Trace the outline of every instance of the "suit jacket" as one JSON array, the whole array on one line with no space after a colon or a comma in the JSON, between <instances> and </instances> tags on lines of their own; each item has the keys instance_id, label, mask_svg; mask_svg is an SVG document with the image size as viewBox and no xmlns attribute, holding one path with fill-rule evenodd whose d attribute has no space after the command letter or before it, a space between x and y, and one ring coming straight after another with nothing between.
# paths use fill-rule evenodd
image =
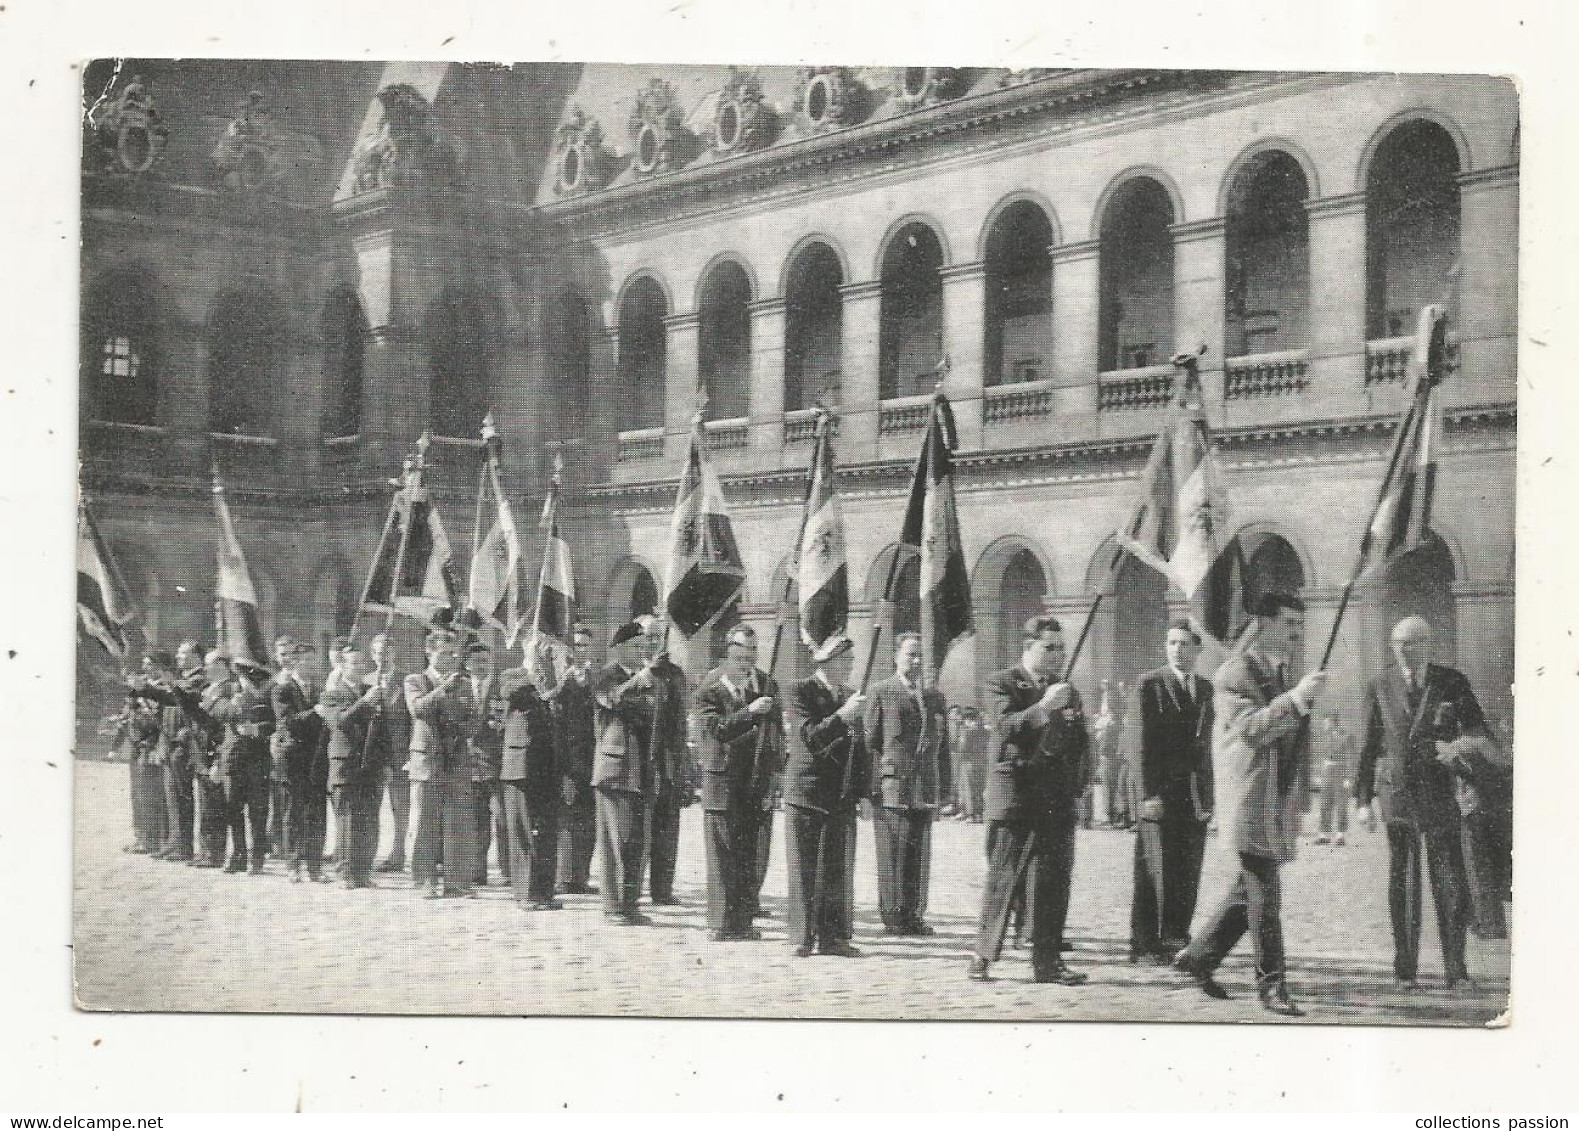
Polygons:
<instances>
[{"instance_id":1,"label":"suit jacket","mask_svg":"<svg viewBox=\"0 0 1579 1131\"><path fill-rule=\"evenodd\" d=\"M655 688L641 688L634 683L637 672L615 662L605 666L594 680L596 740L591 781L593 786L613 791L639 794L651 800L655 793L658 776L650 752L656 693Z\"/></svg>"},{"instance_id":2,"label":"suit jacket","mask_svg":"<svg viewBox=\"0 0 1579 1131\"><path fill-rule=\"evenodd\" d=\"M551 709L539 694L527 668L514 668L498 676L498 690L506 705L502 734L502 754L498 777L502 781L527 783L538 790L556 787L559 770Z\"/></svg>"},{"instance_id":3,"label":"suit jacket","mask_svg":"<svg viewBox=\"0 0 1579 1131\"><path fill-rule=\"evenodd\" d=\"M218 689L209 711L211 717L226 727L225 736L219 748L217 762L221 775L228 777L239 771L259 770L266 774L270 758L270 741L275 727L274 716L267 687L248 687L237 678L214 686Z\"/></svg>"},{"instance_id":4,"label":"suit jacket","mask_svg":"<svg viewBox=\"0 0 1579 1131\"><path fill-rule=\"evenodd\" d=\"M835 712L851 695L851 689L839 684L832 689L815 675L795 685L795 708L801 717L800 732L803 747L789 752L784 771L784 800L788 804L829 813L852 812L858 800L870 794L869 768L859 722L852 728Z\"/></svg>"},{"instance_id":5,"label":"suit jacket","mask_svg":"<svg viewBox=\"0 0 1579 1131\"><path fill-rule=\"evenodd\" d=\"M1037 821L1055 815L1071 818L1089 780L1091 741L1078 692L1071 688L1071 704L1066 708L1048 713L1039 706L1045 685L1022 666L1018 665L990 676L985 686L994 720L995 754L984 790L984 816L987 821Z\"/></svg>"},{"instance_id":6,"label":"suit jacket","mask_svg":"<svg viewBox=\"0 0 1579 1131\"><path fill-rule=\"evenodd\" d=\"M952 779L946 709L943 696L934 688L926 688L922 693L924 708L897 675L871 686L863 723L867 749L873 764L871 771L875 802L887 808L923 809L937 807Z\"/></svg>"},{"instance_id":7,"label":"suit jacket","mask_svg":"<svg viewBox=\"0 0 1579 1131\"><path fill-rule=\"evenodd\" d=\"M1194 822L1212 809L1211 738L1214 717L1212 684L1192 673L1188 675L1188 694L1171 668L1164 666L1142 676L1132 696L1122 736L1139 799L1161 799L1164 823Z\"/></svg>"},{"instance_id":8,"label":"suit jacket","mask_svg":"<svg viewBox=\"0 0 1579 1131\"><path fill-rule=\"evenodd\" d=\"M721 811L745 804L760 809L772 792L774 776L783 768L784 741L782 705L775 679L760 670L754 671L739 697L725 683L722 667L709 673L696 692L695 705L700 740L703 807L710 811ZM774 699L773 709L758 717L747 709L754 699L764 696Z\"/></svg>"},{"instance_id":9,"label":"suit jacket","mask_svg":"<svg viewBox=\"0 0 1579 1131\"><path fill-rule=\"evenodd\" d=\"M1486 732L1484 717L1466 677L1453 668L1427 663L1422 694L1417 710L1410 712L1406 682L1397 664L1390 662L1385 671L1368 685L1366 703L1367 723L1353 795L1361 806L1376 799L1379 817L1387 823L1436 828L1452 825L1459 817L1453 770L1437 760L1435 717L1442 704L1454 705L1461 734L1483 736Z\"/></svg>"},{"instance_id":10,"label":"suit jacket","mask_svg":"<svg viewBox=\"0 0 1579 1131\"><path fill-rule=\"evenodd\" d=\"M580 678L568 673L558 686L545 697L553 716L557 766L560 773L581 785L589 785L592 777L595 742L595 720L596 704L593 689L593 673L587 672Z\"/></svg>"},{"instance_id":11,"label":"suit jacket","mask_svg":"<svg viewBox=\"0 0 1579 1131\"><path fill-rule=\"evenodd\" d=\"M323 721L314 709L316 701L301 684L282 671L269 685L269 695L276 725L271 740L271 751L276 765L291 773L308 772L324 741Z\"/></svg>"},{"instance_id":12,"label":"suit jacket","mask_svg":"<svg viewBox=\"0 0 1579 1131\"><path fill-rule=\"evenodd\" d=\"M383 699L384 710L379 718L379 744L382 749L385 768L393 775L404 775L411 744L412 721L405 699L403 679L391 671ZM367 683L369 687L376 686L378 675L375 671L368 674Z\"/></svg>"},{"instance_id":13,"label":"suit jacket","mask_svg":"<svg viewBox=\"0 0 1579 1131\"><path fill-rule=\"evenodd\" d=\"M503 736L508 708L507 699L501 688L502 675L495 673L483 679L479 694L473 694L477 705L478 726L474 736L474 780L481 782L499 781L503 750Z\"/></svg>"},{"instance_id":14,"label":"suit jacket","mask_svg":"<svg viewBox=\"0 0 1579 1131\"><path fill-rule=\"evenodd\" d=\"M353 684L340 672L335 672L327 679L319 701L326 733L329 764L328 784L331 788L363 784L377 780L383 768L385 751L380 732L381 717L386 712L385 700L375 685Z\"/></svg>"},{"instance_id":15,"label":"suit jacket","mask_svg":"<svg viewBox=\"0 0 1579 1131\"><path fill-rule=\"evenodd\" d=\"M474 701L469 677L461 675L444 690L442 680L428 670L406 676L404 683L405 700L412 719L409 776L412 782L469 782L474 778L473 743L478 723L478 710Z\"/></svg>"},{"instance_id":16,"label":"suit jacket","mask_svg":"<svg viewBox=\"0 0 1579 1131\"><path fill-rule=\"evenodd\" d=\"M1272 662L1254 648L1225 662L1214 679L1214 772L1222 843L1241 853L1286 862L1294 857L1300 812L1305 808L1309 734L1302 715Z\"/></svg>"}]
</instances>

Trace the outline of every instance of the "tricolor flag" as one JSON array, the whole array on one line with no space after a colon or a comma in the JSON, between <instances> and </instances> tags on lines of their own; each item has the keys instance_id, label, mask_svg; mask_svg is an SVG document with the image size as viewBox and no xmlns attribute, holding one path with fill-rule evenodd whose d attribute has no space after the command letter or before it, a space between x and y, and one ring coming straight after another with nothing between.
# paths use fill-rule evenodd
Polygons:
<instances>
[{"instance_id":1,"label":"tricolor flag","mask_svg":"<svg viewBox=\"0 0 1579 1131\"><path fill-rule=\"evenodd\" d=\"M558 497L563 465L562 457L556 457L555 472L540 522L545 536L545 545L538 589L535 622L539 641L555 645L562 655L568 654L574 631L576 594L569 548L560 533L557 518Z\"/></svg>"},{"instance_id":2,"label":"tricolor flag","mask_svg":"<svg viewBox=\"0 0 1579 1131\"><path fill-rule=\"evenodd\" d=\"M229 653L233 661L267 669L269 654L259 622L257 597L244 554L237 537L217 467L213 471L213 494L218 528L216 598L215 604L217 645Z\"/></svg>"},{"instance_id":3,"label":"tricolor flag","mask_svg":"<svg viewBox=\"0 0 1579 1131\"><path fill-rule=\"evenodd\" d=\"M108 547L99 533L85 501L79 501L77 556L77 605L81 627L117 659L125 659L129 646L125 629L137 616L138 610L130 591Z\"/></svg>"},{"instance_id":4,"label":"tricolor flag","mask_svg":"<svg viewBox=\"0 0 1579 1131\"><path fill-rule=\"evenodd\" d=\"M744 584L745 572L719 482L705 456L705 439L701 413L694 418L685 471L681 479L671 526L671 550L664 586L664 603L670 623L687 639L712 623L737 597Z\"/></svg>"},{"instance_id":5,"label":"tricolor flag","mask_svg":"<svg viewBox=\"0 0 1579 1131\"><path fill-rule=\"evenodd\" d=\"M901 545L920 555L919 591L925 664L933 675L942 668L949 647L957 637L973 631L971 595L956 507L952 462L957 436L950 403L941 390L934 395L928 429L918 461L900 539ZM892 603L896 594L885 591L884 599ZM890 581L898 577L900 570L890 570Z\"/></svg>"},{"instance_id":6,"label":"tricolor flag","mask_svg":"<svg viewBox=\"0 0 1579 1131\"><path fill-rule=\"evenodd\" d=\"M1178 362L1186 368L1174 417L1160 432L1142 475L1138 500L1126 525L1117 532L1118 545L1172 581L1192 604L1197 625L1219 641L1231 637L1242 601L1237 544L1230 536L1230 506L1198 394L1193 356ZM1236 553L1225 554L1232 544Z\"/></svg>"},{"instance_id":7,"label":"tricolor flag","mask_svg":"<svg viewBox=\"0 0 1579 1131\"><path fill-rule=\"evenodd\" d=\"M1381 550L1383 562L1420 547L1428 535L1436 478L1435 448L1441 427L1442 410L1438 388L1445 374L1447 343L1445 310L1433 304L1421 310L1410 363L1413 397L1400 426L1396 460L1368 528L1361 554L1368 554L1373 546Z\"/></svg>"},{"instance_id":8,"label":"tricolor flag","mask_svg":"<svg viewBox=\"0 0 1579 1131\"><path fill-rule=\"evenodd\" d=\"M832 637L846 634L848 618L848 571L842 518L835 488L835 465L830 414L822 410L818 416L811 481L796 562L801 640L814 652Z\"/></svg>"},{"instance_id":9,"label":"tricolor flag","mask_svg":"<svg viewBox=\"0 0 1579 1131\"><path fill-rule=\"evenodd\" d=\"M408 476L408 481L397 493L361 602L361 607L388 614L403 614L428 623L439 609L455 609L459 604L459 583L450 543L437 511L417 472Z\"/></svg>"},{"instance_id":10,"label":"tricolor flag","mask_svg":"<svg viewBox=\"0 0 1579 1131\"><path fill-rule=\"evenodd\" d=\"M468 607L478 612L484 621L506 633L513 633L518 621L520 543L511 508L503 490L498 470L503 446L489 415L484 422L482 433L486 448L487 462L479 492L479 516L484 504L483 496L491 492L496 515L487 532L474 547L468 586Z\"/></svg>"}]
</instances>

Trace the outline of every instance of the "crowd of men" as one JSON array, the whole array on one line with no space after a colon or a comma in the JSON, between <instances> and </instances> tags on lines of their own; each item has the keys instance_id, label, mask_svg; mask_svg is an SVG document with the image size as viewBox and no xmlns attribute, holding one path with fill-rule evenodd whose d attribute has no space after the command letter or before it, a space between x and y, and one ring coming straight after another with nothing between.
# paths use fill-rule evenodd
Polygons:
<instances>
[{"instance_id":1,"label":"crowd of men","mask_svg":"<svg viewBox=\"0 0 1579 1131\"><path fill-rule=\"evenodd\" d=\"M692 684L666 651L663 621L643 616L613 633L608 663L593 667L591 633L579 626L567 652L525 643L520 665L503 670L482 634L443 620L427 632L423 671L395 672L387 638L335 640L324 685L315 688L290 637L275 641L275 671L185 642L174 656L150 651L127 696L135 851L231 872L262 873L269 855L286 863L292 880L372 887L375 874L409 871L413 887L428 898L469 897L486 882L490 843L520 908L538 913L560 909L559 894L599 894L608 923L625 928L650 923L639 903L673 904L681 809L700 796L706 857L707 927L714 941L755 941L776 811L784 812L788 937L795 954L853 957L857 809L872 817L882 931L893 936L926 936L932 826L940 813L985 823L987 878L969 978L986 982L1010 932L1029 941L1033 980L1078 987L1088 979L1065 960L1076 829L1089 821L1093 779L1109 773L1110 824L1135 824L1130 961L1171 967L1211 997L1229 996L1213 975L1227 953L1249 933L1261 1003L1276 1014L1300 1014L1287 989L1279 868L1292 857L1311 777L1322 787L1325 836L1352 794L1366 820L1386 823L1390 855L1389 898L1398 985L1417 987L1422 857L1432 888L1447 987L1473 987L1465 962L1465 932L1505 933L1510 752L1493 739L1465 677L1430 661L1430 626L1411 616L1393 629L1394 662L1367 689L1365 734L1358 753L1328 724L1323 763L1310 772L1311 717L1328 679L1320 670L1291 683L1287 668L1303 633L1304 606L1289 594L1262 597L1244 641L1210 681L1195 673L1201 640L1187 620L1168 627L1161 666L1143 676L1113 711L1107 692L1093 722L1067 677L1063 630L1050 615L1026 622L1019 662L985 681L985 720L955 707L924 680L921 638L907 633L894 639L892 673L861 691L851 686L851 642L836 636L812 656L816 672L785 694L758 662L756 633L745 625L730 631L722 664ZM1238 865L1232 886L1191 934L1210 827ZM392 851L375 863L384 798L394 819ZM334 862L325 862L326 808L335 806Z\"/></svg>"}]
</instances>

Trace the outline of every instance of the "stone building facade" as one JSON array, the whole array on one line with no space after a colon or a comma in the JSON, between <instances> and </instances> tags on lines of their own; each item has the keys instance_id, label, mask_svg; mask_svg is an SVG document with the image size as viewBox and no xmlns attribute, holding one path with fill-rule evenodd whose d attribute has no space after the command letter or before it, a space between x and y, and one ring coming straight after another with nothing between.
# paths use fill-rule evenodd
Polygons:
<instances>
[{"instance_id":1,"label":"stone building facade","mask_svg":"<svg viewBox=\"0 0 1579 1131\"><path fill-rule=\"evenodd\" d=\"M524 529L542 498L555 450L568 461L562 526L572 542L583 618L606 631L655 600L689 421L706 389L709 440L750 570L738 617L773 635L811 447L812 404L835 406L857 640L874 617L939 361L959 423L961 516L978 632L951 651L939 679L952 700L974 702L981 677L1017 654L1016 625L1034 610L1051 609L1076 633L1112 562L1112 542L1172 393L1171 353L1204 344L1203 384L1252 587L1299 586L1311 607L1309 657L1324 641L1383 470L1418 307L1447 301L1455 335L1431 546L1362 584L1335 653L1333 705L1348 711L1385 653L1386 625L1411 610L1437 625L1440 657L1465 668L1494 713L1509 713L1512 675L1519 108L1504 80L1439 76L945 69L150 63L140 66L165 135L145 171L109 143L126 78L89 70L109 91L109 117L84 150L83 473L106 531L156 611L148 630L163 642L206 628L213 572L208 467L223 468L271 629L322 639L347 628L401 459L424 427L435 431L433 481L463 560L470 542L481 414L491 408L506 439L506 477ZM1180 600L1143 566L1121 568L1075 675L1087 694L1160 662L1161 628ZM716 641L698 638L680 652L699 675ZM791 644L779 674L805 664ZM915 619L911 598L891 618Z\"/></svg>"}]
</instances>

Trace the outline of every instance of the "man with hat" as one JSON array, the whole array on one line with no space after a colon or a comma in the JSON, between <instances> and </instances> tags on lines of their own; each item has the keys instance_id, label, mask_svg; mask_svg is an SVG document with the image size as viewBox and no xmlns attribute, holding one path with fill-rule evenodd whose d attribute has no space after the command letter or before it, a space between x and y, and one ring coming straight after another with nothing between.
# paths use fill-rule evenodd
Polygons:
<instances>
[{"instance_id":1,"label":"man with hat","mask_svg":"<svg viewBox=\"0 0 1579 1131\"><path fill-rule=\"evenodd\" d=\"M504 671L497 679L497 692L505 706L501 731L501 761L498 773L504 819L500 840L500 858L511 881L518 906L526 910L558 910L561 905L554 897L555 873L558 860L557 825L560 806L561 775L556 756L552 711L539 693L550 659L538 651L537 642L529 637L522 642L523 666Z\"/></svg>"},{"instance_id":2,"label":"man with hat","mask_svg":"<svg viewBox=\"0 0 1579 1131\"><path fill-rule=\"evenodd\" d=\"M224 784L231 840L231 855L226 870L233 873L247 871L254 875L262 874L266 851L270 801L270 740L275 726L268 688L272 675L267 668L238 657L231 661L236 677L220 685L222 689L208 713L227 730L217 758L217 775Z\"/></svg>"},{"instance_id":3,"label":"man with hat","mask_svg":"<svg viewBox=\"0 0 1579 1131\"><path fill-rule=\"evenodd\" d=\"M1030 920L1033 981L1073 986L1084 984L1087 975L1070 969L1062 958L1080 796L1085 788L1090 740L1078 693L1065 679L1066 653L1060 623L1050 615L1031 617L1024 625L1020 663L991 677L985 685L996 717L996 755L985 790L988 871L974 956L968 971L971 980L990 981L989 965L998 959L1017 897L1023 892L1023 913Z\"/></svg>"},{"instance_id":4,"label":"man with hat","mask_svg":"<svg viewBox=\"0 0 1579 1131\"><path fill-rule=\"evenodd\" d=\"M853 642L841 634L827 639L813 654L816 673L795 687L795 703L801 718L802 748L789 752L784 773L785 828L788 892L788 931L795 955L803 958L814 952L852 958L860 952L848 943L847 908L850 898L847 861L854 850L853 825L857 800L869 793L868 771L859 728L867 697L847 686Z\"/></svg>"},{"instance_id":5,"label":"man with hat","mask_svg":"<svg viewBox=\"0 0 1579 1131\"><path fill-rule=\"evenodd\" d=\"M917 633L902 633L895 639L895 675L872 686L864 717L864 734L873 767L874 828L878 860L879 906L886 934L922 937L936 932L923 921L929 877L931 831L936 811L951 779L946 704L938 689L922 686L922 640Z\"/></svg>"},{"instance_id":6,"label":"man with hat","mask_svg":"<svg viewBox=\"0 0 1579 1131\"><path fill-rule=\"evenodd\" d=\"M598 889L589 883L591 861L596 845L596 802L591 782L595 741L595 704L589 660L593 635L585 625L575 625L569 661L559 683L544 697L550 706L554 723L555 763L562 777L557 868L557 890L565 894L592 894Z\"/></svg>"},{"instance_id":7,"label":"man with hat","mask_svg":"<svg viewBox=\"0 0 1579 1131\"><path fill-rule=\"evenodd\" d=\"M754 629L742 624L728 633L724 663L706 676L696 694L696 710L701 741L705 840L707 855L708 924L714 941L748 940L762 937L751 925L755 902L760 821L772 819L764 804L783 757L783 721L778 689L772 677L756 668L757 638Z\"/></svg>"},{"instance_id":8,"label":"man with hat","mask_svg":"<svg viewBox=\"0 0 1579 1131\"><path fill-rule=\"evenodd\" d=\"M480 715L462 660L462 635L446 620L436 619L425 640L426 670L408 675L404 682L405 701L412 720L409 771L416 828L412 856L412 877L429 898L474 895L476 840L475 807L473 803L473 745ZM439 865L442 858L443 875L440 881Z\"/></svg>"},{"instance_id":9,"label":"man with hat","mask_svg":"<svg viewBox=\"0 0 1579 1131\"><path fill-rule=\"evenodd\" d=\"M644 627L633 620L617 628L610 643L615 658L602 669L594 682L596 741L591 782L596 793L598 852L602 862L604 913L610 921L627 926L647 925L651 920L637 910L647 838L648 809L657 789L657 770L650 752L660 675L654 671L661 655L645 660Z\"/></svg>"},{"instance_id":10,"label":"man with hat","mask_svg":"<svg viewBox=\"0 0 1579 1131\"><path fill-rule=\"evenodd\" d=\"M301 667L304 656L312 649L295 643L289 635L280 635L274 644L279 670L270 686L270 698L276 723L270 746L276 778L285 784L287 807L284 842L288 847L292 882L299 882L305 877L316 882L328 879L320 873L327 818L328 763L322 714L317 711L317 697Z\"/></svg>"},{"instance_id":11,"label":"man with hat","mask_svg":"<svg viewBox=\"0 0 1579 1131\"><path fill-rule=\"evenodd\" d=\"M660 616L649 614L636 618L643 631L642 644L646 656L653 657L654 691L654 718L650 752L657 780L656 793L652 804L650 841L648 853L648 893L653 906L679 904L672 890L679 846L681 812L691 801L686 772L689 755L686 730L687 690L685 673L663 649L664 621Z\"/></svg>"},{"instance_id":12,"label":"man with hat","mask_svg":"<svg viewBox=\"0 0 1579 1131\"><path fill-rule=\"evenodd\" d=\"M369 659L353 640L337 637L331 648L337 664L328 678L316 709L327 730L328 786L334 798L336 817L336 856L343 862L346 887L354 889L372 887L371 872L377 845L380 791L385 760L388 750L384 719L388 707L383 687L367 681Z\"/></svg>"}]
</instances>

